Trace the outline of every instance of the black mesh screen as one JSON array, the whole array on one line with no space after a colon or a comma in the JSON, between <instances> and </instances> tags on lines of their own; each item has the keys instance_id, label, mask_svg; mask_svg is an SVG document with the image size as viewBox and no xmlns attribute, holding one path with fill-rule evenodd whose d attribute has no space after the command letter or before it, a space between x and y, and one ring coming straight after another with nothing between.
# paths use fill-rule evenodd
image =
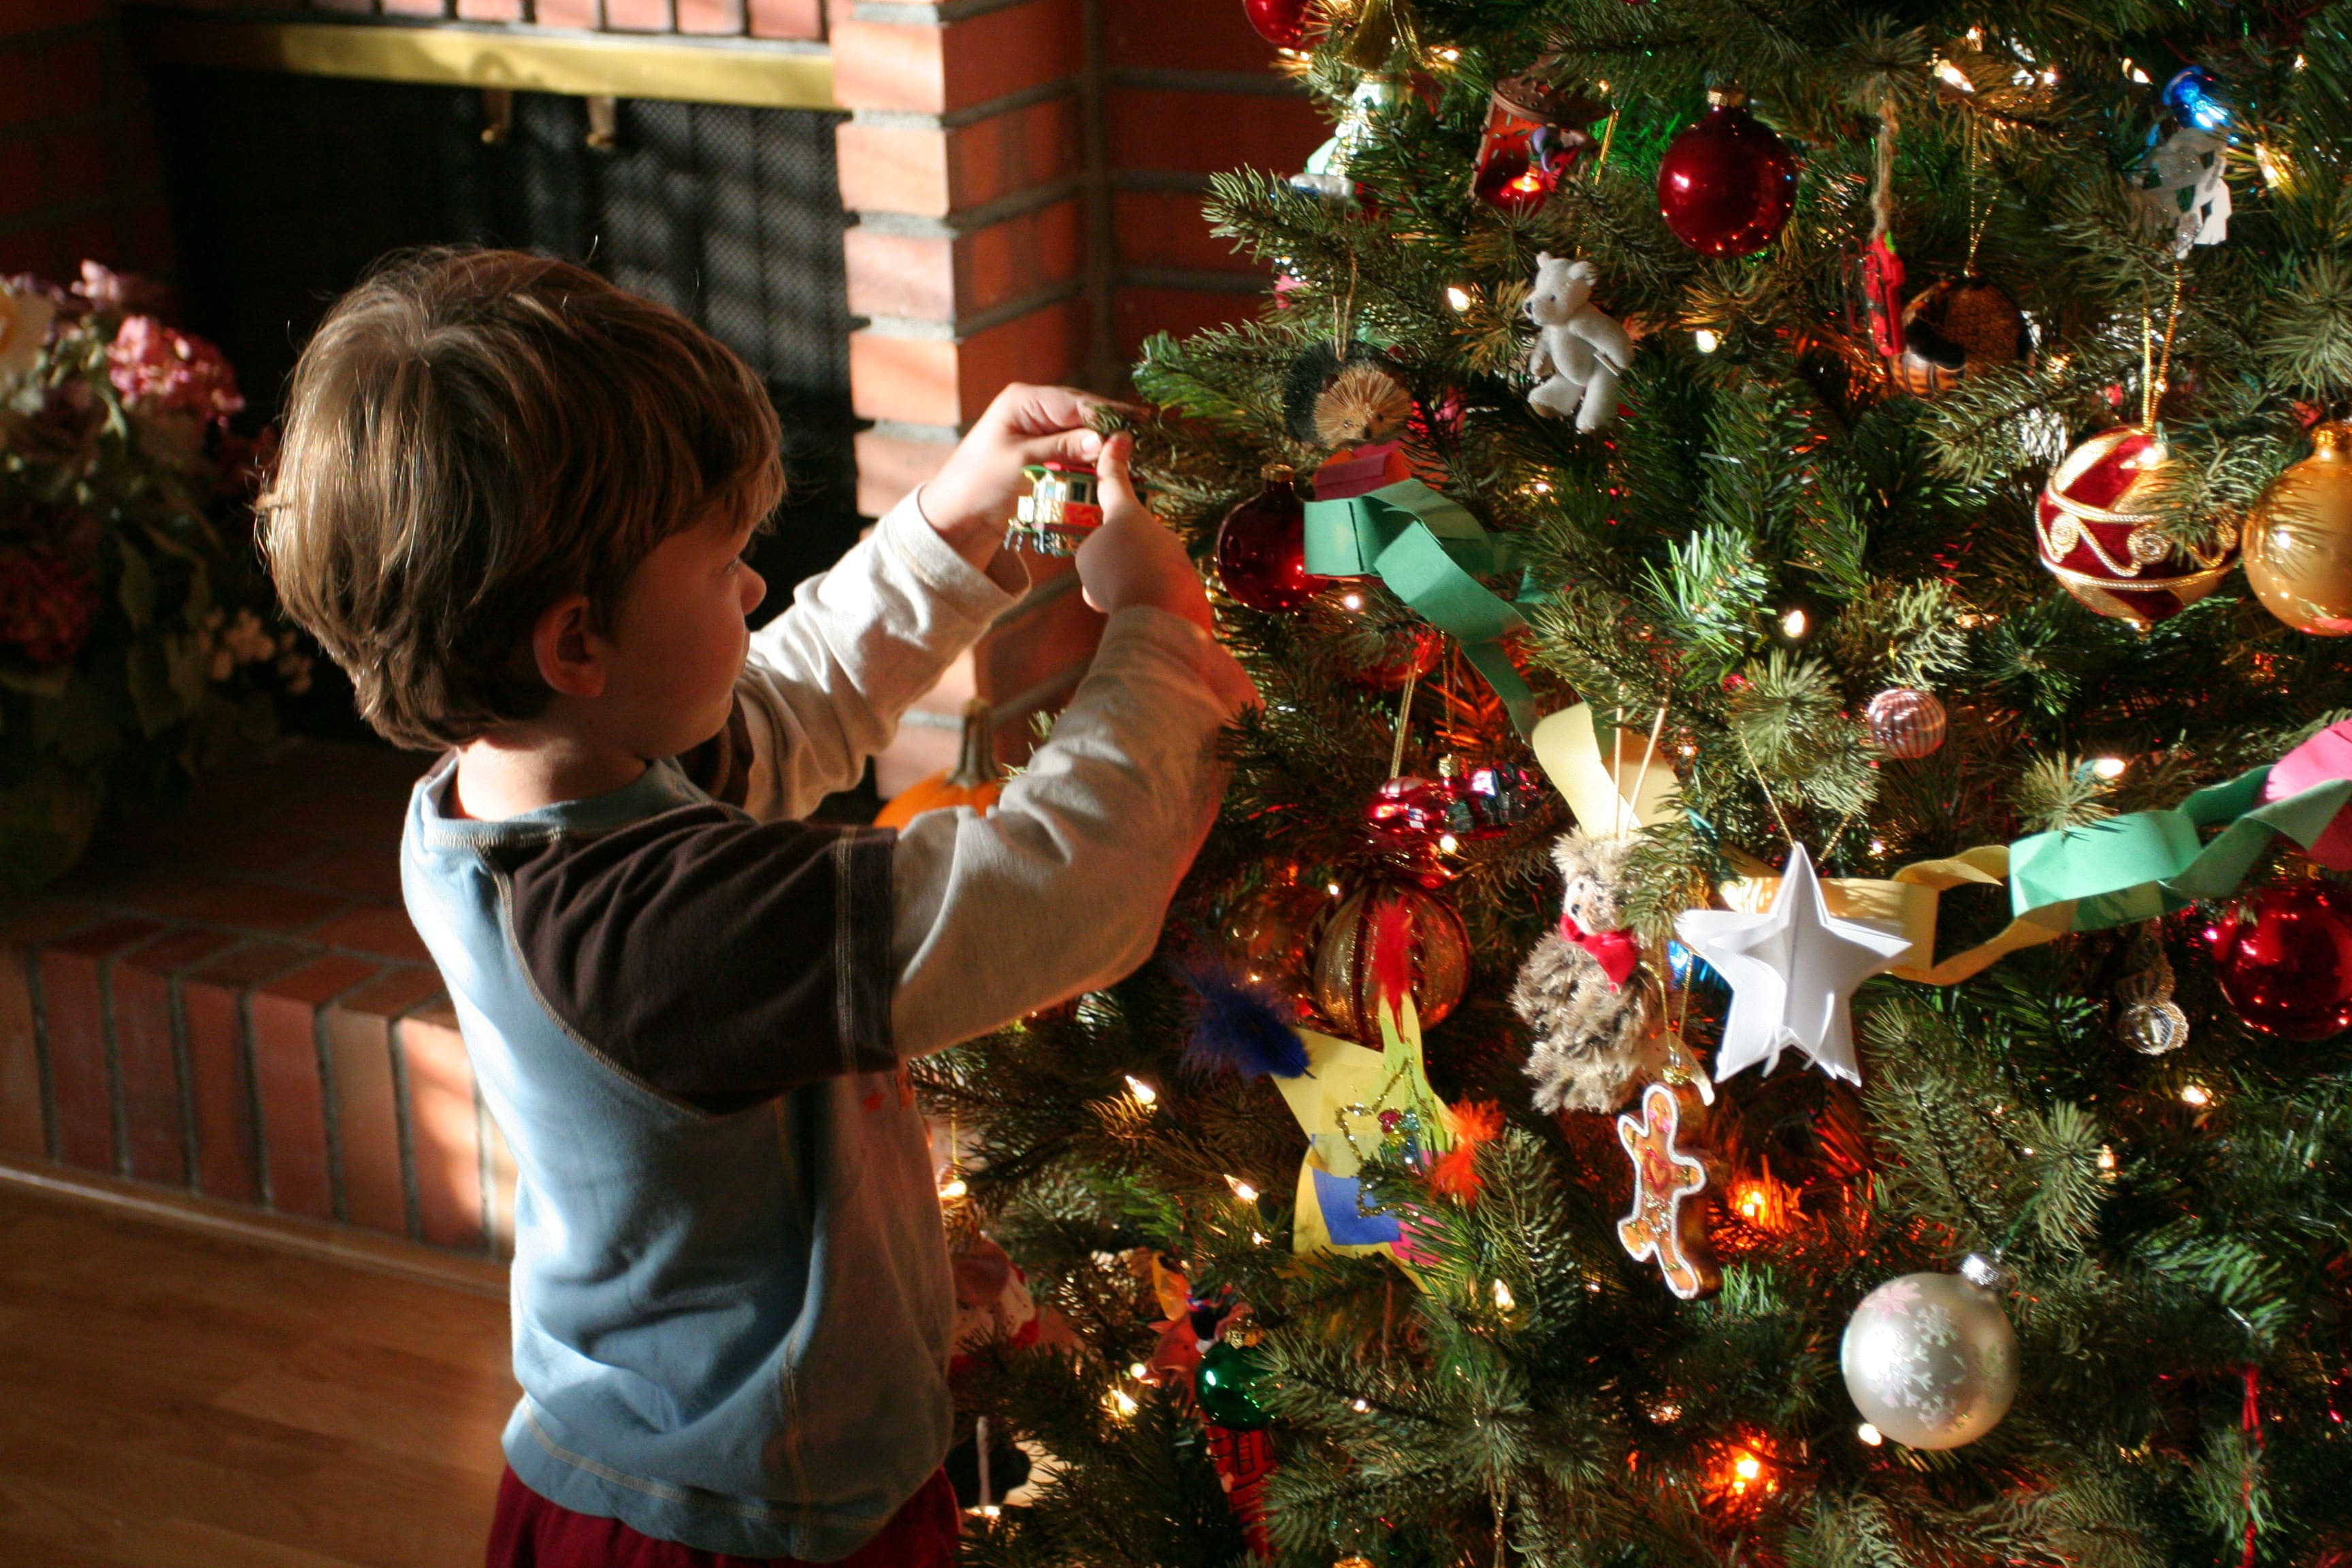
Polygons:
<instances>
[{"instance_id":1,"label":"black mesh screen","mask_svg":"<svg viewBox=\"0 0 2352 1568\"><path fill-rule=\"evenodd\" d=\"M590 150L582 100L517 93L511 132L501 146L483 143L484 98L478 90L157 67L154 83L188 326L230 353L257 413L272 415L297 351L330 301L387 249L457 240L540 250L584 262L619 283L677 308L729 344L765 376L785 420L793 500L756 561L772 585L768 614L788 601L791 584L827 564L856 538L841 229L831 115L812 111L625 100L613 152Z\"/></svg>"}]
</instances>

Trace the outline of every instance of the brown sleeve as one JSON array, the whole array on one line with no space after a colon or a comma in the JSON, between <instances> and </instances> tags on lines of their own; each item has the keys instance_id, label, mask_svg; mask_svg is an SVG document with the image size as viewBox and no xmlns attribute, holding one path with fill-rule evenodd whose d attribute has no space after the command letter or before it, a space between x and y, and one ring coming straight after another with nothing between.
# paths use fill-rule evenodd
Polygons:
<instances>
[{"instance_id":1,"label":"brown sleeve","mask_svg":"<svg viewBox=\"0 0 2352 1568\"><path fill-rule=\"evenodd\" d=\"M890 1037L891 832L791 822L757 823L718 805L669 810L596 838L552 840L503 851L499 863L518 951L543 1001L579 1040L620 1069L666 1095L717 1114L740 1110L824 1078L896 1068Z\"/></svg>"}]
</instances>

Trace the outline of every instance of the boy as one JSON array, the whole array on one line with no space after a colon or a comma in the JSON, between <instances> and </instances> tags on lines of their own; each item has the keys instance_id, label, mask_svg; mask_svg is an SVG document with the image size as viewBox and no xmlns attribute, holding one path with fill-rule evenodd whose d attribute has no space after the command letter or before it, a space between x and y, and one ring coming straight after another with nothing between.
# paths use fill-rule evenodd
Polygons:
<instances>
[{"instance_id":1,"label":"boy","mask_svg":"<svg viewBox=\"0 0 2352 1568\"><path fill-rule=\"evenodd\" d=\"M927 1140L899 1065L1127 973L1150 953L1167 902L1213 820L1221 782L1209 742L1252 691L1222 647L1190 561L1129 488L1126 441L1084 430L1085 399L1063 389L1008 389L930 480L757 635L744 622L765 588L740 554L782 493L777 421L753 374L690 323L574 266L515 253L457 251L400 258L361 283L325 319L293 373L279 468L263 501L265 546L285 604L352 677L362 714L394 742L449 751L415 790L402 848L405 900L448 985L485 1099L512 1147L519 1173L512 1292L517 1380L491 1564L709 1564L714 1558L944 1565L953 1554L955 1504L939 1468L950 1430L944 1376L952 1300ZM1054 733L990 815L928 813L898 834L797 821L824 793L851 785L906 708L1025 587L1026 571L996 551L1024 461L1098 458L1107 521L1076 558L1087 600L1110 616L1098 654Z\"/></svg>"}]
</instances>

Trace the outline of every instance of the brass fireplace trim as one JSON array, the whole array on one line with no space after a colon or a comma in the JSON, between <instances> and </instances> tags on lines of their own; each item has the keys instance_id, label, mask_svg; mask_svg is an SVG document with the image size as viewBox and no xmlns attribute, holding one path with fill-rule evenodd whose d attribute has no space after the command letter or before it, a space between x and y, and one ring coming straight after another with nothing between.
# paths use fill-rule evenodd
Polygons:
<instances>
[{"instance_id":1,"label":"brass fireplace trim","mask_svg":"<svg viewBox=\"0 0 2352 1568\"><path fill-rule=\"evenodd\" d=\"M564 94L795 109L835 110L832 55L824 46L656 35L594 35L485 25L271 21L215 17L142 6L131 12L146 57L160 63L325 77Z\"/></svg>"}]
</instances>

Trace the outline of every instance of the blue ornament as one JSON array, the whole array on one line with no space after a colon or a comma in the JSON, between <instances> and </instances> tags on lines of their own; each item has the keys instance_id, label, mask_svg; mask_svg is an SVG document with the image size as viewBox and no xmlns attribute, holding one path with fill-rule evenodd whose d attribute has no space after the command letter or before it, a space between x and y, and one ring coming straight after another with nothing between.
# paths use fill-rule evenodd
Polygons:
<instances>
[{"instance_id":1,"label":"blue ornament","mask_svg":"<svg viewBox=\"0 0 2352 1568\"><path fill-rule=\"evenodd\" d=\"M2227 125L2231 115L2228 107L2218 96L2218 84L2210 73L2200 66L2190 66L2175 74L2166 84L2160 94L2161 100L2181 123L2210 132L2219 131Z\"/></svg>"}]
</instances>

